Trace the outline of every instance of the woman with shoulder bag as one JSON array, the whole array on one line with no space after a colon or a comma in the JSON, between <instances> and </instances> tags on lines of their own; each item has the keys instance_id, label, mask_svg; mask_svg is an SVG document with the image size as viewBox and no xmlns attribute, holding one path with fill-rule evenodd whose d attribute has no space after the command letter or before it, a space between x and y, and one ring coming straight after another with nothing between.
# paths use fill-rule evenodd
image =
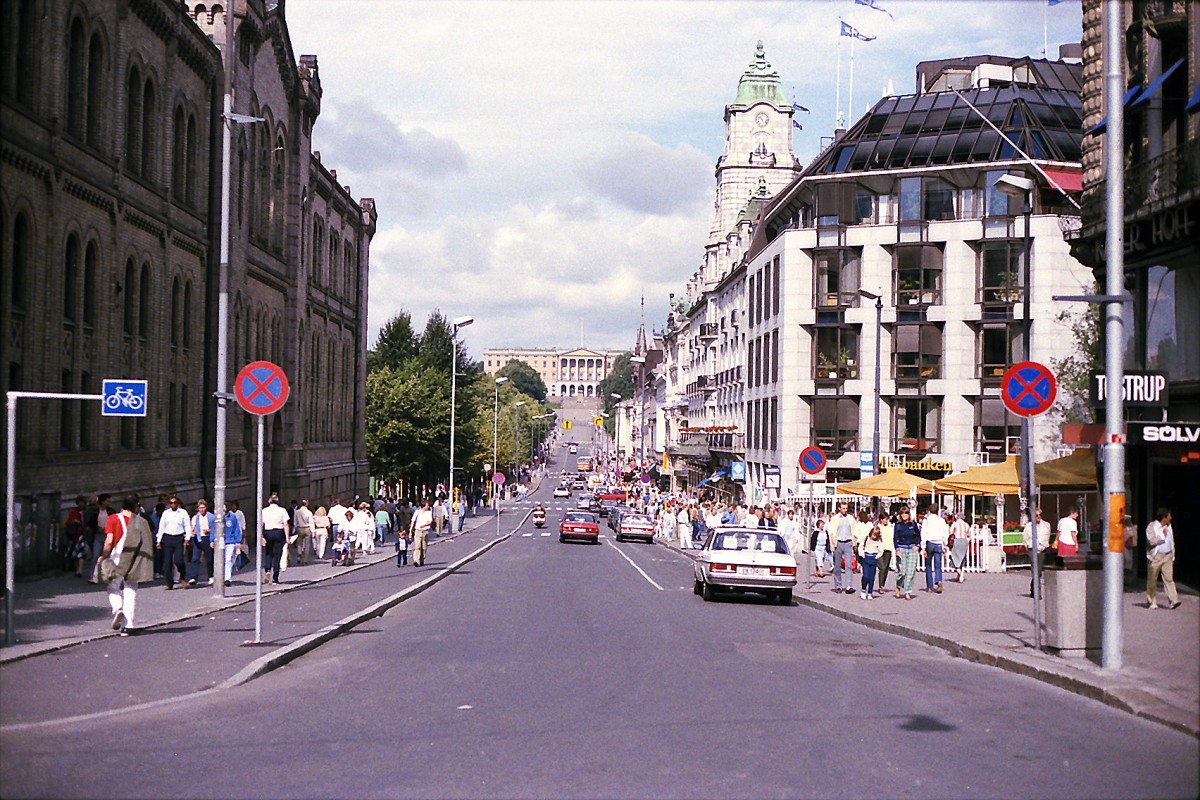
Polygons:
<instances>
[{"instance_id":1,"label":"woman with shoulder bag","mask_svg":"<svg viewBox=\"0 0 1200 800\"><path fill-rule=\"evenodd\" d=\"M154 537L146 520L135 512L138 506L138 497L130 495L123 500L123 511L110 515L106 524L101 557L101 574L108 584L108 595L113 614L112 629L119 631L122 637L135 632L134 623L137 590L140 582L153 580Z\"/></svg>"}]
</instances>

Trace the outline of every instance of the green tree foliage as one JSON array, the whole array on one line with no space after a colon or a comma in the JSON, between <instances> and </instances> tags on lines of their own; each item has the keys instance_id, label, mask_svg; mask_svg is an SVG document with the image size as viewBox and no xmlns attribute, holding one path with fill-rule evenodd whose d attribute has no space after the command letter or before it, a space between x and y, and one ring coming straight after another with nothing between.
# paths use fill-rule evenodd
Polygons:
<instances>
[{"instance_id":1,"label":"green tree foliage","mask_svg":"<svg viewBox=\"0 0 1200 800\"><path fill-rule=\"evenodd\" d=\"M514 388L540 403L544 402L547 395L547 388L539 373L525 362L516 359L510 361L497 372L498 376L508 377Z\"/></svg>"},{"instance_id":2,"label":"green tree foliage","mask_svg":"<svg viewBox=\"0 0 1200 800\"><path fill-rule=\"evenodd\" d=\"M1056 376L1059 388L1058 397L1050 413L1054 421L1053 428L1060 431L1063 423L1084 424L1096 422L1096 414L1089 404L1089 386L1092 371L1103 371L1103 353L1101 335L1102 305L1090 303L1085 310L1075 312L1061 311L1057 316L1057 320L1069 328L1075 351L1073 355L1062 359L1052 359L1050 366ZM1099 287L1094 285L1093 292L1099 291Z\"/></svg>"},{"instance_id":3,"label":"green tree foliage","mask_svg":"<svg viewBox=\"0 0 1200 800\"><path fill-rule=\"evenodd\" d=\"M386 366L392 369L398 369L417 355L421 344L420 340L413 332L410 314L406 311L401 311L384 325L379 334L374 350L368 353L368 373L378 366Z\"/></svg>"},{"instance_id":4,"label":"green tree foliage","mask_svg":"<svg viewBox=\"0 0 1200 800\"><path fill-rule=\"evenodd\" d=\"M597 390L602 400L604 412L610 415L605 418L605 427L610 436L615 435L615 425L616 419L614 410L616 405L623 400L630 400L633 396L633 364L629 361L633 353L627 352L619 355L614 361L612 369L600 382ZM622 400L612 398L613 393L620 395Z\"/></svg>"}]
</instances>

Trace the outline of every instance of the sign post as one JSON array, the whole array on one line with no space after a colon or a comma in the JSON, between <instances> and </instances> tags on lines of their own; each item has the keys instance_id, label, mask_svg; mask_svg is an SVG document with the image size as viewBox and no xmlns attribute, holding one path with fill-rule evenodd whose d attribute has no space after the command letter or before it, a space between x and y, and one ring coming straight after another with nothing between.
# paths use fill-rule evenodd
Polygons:
<instances>
[{"instance_id":1,"label":"sign post","mask_svg":"<svg viewBox=\"0 0 1200 800\"><path fill-rule=\"evenodd\" d=\"M261 515L263 511L265 422L266 416L279 410L286 402L289 390L288 380L282 369L269 361L256 361L246 365L238 374L235 380L235 396L240 406L247 412L258 416L257 432L256 539L255 626L254 644L261 643L261 622L263 559L263 521ZM220 549L215 551L215 557L224 558L224 531L219 531Z\"/></svg>"},{"instance_id":2,"label":"sign post","mask_svg":"<svg viewBox=\"0 0 1200 800\"><path fill-rule=\"evenodd\" d=\"M102 394L89 394L11 391L6 392L7 409L5 567L5 645L15 644L15 549L16 529L15 484L17 420L17 404L19 399L86 400L101 401L101 416L147 416L147 381L104 379Z\"/></svg>"},{"instance_id":3,"label":"sign post","mask_svg":"<svg viewBox=\"0 0 1200 800\"><path fill-rule=\"evenodd\" d=\"M815 529L814 515L815 505L815 487L814 482L820 474L824 473L827 466L827 457L822 448L814 445L804 448L801 452L799 458L799 466L805 474L805 480L808 484L809 492L809 500L807 514L809 525ZM812 546L809 546L806 568L809 576L808 589L812 588L814 584L812 578L815 574L812 568L814 555ZM811 534L809 540L812 540Z\"/></svg>"},{"instance_id":4,"label":"sign post","mask_svg":"<svg viewBox=\"0 0 1200 800\"><path fill-rule=\"evenodd\" d=\"M1022 509L1026 512L1027 522L1031 527L1032 537L1031 567L1033 582L1035 645L1040 652L1042 645L1041 583L1041 568L1035 517L1036 506L1032 440L1033 431L1032 418L1045 412L1053 405L1057 394L1057 381L1052 371L1044 365L1032 360L1011 365L1001 378L1001 399L1006 408L1012 413L1022 418L1021 452L1022 464L1020 477Z\"/></svg>"},{"instance_id":5,"label":"sign post","mask_svg":"<svg viewBox=\"0 0 1200 800\"><path fill-rule=\"evenodd\" d=\"M496 487L496 536L499 537L500 533L500 515L502 499L502 494L501 490L506 480L505 474L497 470L493 475L492 480Z\"/></svg>"}]
</instances>

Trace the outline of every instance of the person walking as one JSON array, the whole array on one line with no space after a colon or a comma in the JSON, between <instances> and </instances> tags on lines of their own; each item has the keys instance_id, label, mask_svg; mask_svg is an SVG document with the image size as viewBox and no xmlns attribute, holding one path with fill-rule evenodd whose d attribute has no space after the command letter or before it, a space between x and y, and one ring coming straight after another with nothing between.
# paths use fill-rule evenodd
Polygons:
<instances>
[{"instance_id":1,"label":"person walking","mask_svg":"<svg viewBox=\"0 0 1200 800\"><path fill-rule=\"evenodd\" d=\"M419 567L424 565L427 551L429 531L433 524L433 512L427 497L422 503L422 507L414 513L410 527L413 543L413 565Z\"/></svg>"},{"instance_id":2,"label":"person walking","mask_svg":"<svg viewBox=\"0 0 1200 800\"><path fill-rule=\"evenodd\" d=\"M1058 521L1056 551L1058 556L1074 556L1078 554L1078 527L1079 511L1077 507L1071 505L1064 516Z\"/></svg>"},{"instance_id":3,"label":"person walking","mask_svg":"<svg viewBox=\"0 0 1200 800\"><path fill-rule=\"evenodd\" d=\"M848 504L842 501L839 505L839 513L832 518L827 528L830 532L830 536L835 545L833 569L834 587L833 591L838 592L853 593L852 579L846 576L846 572L850 571L853 554L854 525L856 520L850 515Z\"/></svg>"},{"instance_id":4,"label":"person walking","mask_svg":"<svg viewBox=\"0 0 1200 800\"><path fill-rule=\"evenodd\" d=\"M392 519L390 514L385 507L382 505L376 509L374 516L374 521L375 527L374 534L376 543L381 545L385 543L387 534L391 527Z\"/></svg>"},{"instance_id":5,"label":"person walking","mask_svg":"<svg viewBox=\"0 0 1200 800\"><path fill-rule=\"evenodd\" d=\"M969 552L971 536L971 526L963 513L957 513L954 523L950 527L950 535L948 541L950 567L956 571L956 582L961 583L965 581L965 565Z\"/></svg>"},{"instance_id":6,"label":"person walking","mask_svg":"<svg viewBox=\"0 0 1200 800\"><path fill-rule=\"evenodd\" d=\"M160 514L157 529L156 548L162 551L162 572L166 585L165 590L175 589L175 575L177 570L181 588L187 585L184 551L186 541L190 541L190 519L186 510L181 507L177 496L171 495L168 500L168 507Z\"/></svg>"},{"instance_id":7,"label":"person walking","mask_svg":"<svg viewBox=\"0 0 1200 800\"><path fill-rule=\"evenodd\" d=\"M675 516L675 519L680 549L690 549L692 531L691 516L686 505L681 504L679 509Z\"/></svg>"},{"instance_id":8,"label":"person walking","mask_svg":"<svg viewBox=\"0 0 1200 800\"><path fill-rule=\"evenodd\" d=\"M434 535L439 536L443 535L447 520L447 511L443 500L439 495L436 499L432 507ZM438 491L445 491L440 489Z\"/></svg>"},{"instance_id":9,"label":"person walking","mask_svg":"<svg viewBox=\"0 0 1200 800\"><path fill-rule=\"evenodd\" d=\"M1181 605L1173 575L1173 567L1175 559L1175 541L1172 522L1172 514L1170 508L1159 508L1153 521L1148 525L1146 533L1147 543L1147 555L1149 562L1146 589L1146 595L1149 609L1159 609L1156 598L1158 580L1161 575L1168 602L1171 610Z\"/></svg>"},{"instance_id":10,"label":"person walking","mask_svg":"<svg viewBox=\"0 0 1200 800\"><path fill-rule=\"evenodd\" d=\"M460 495L454 502L454 512L458 520L458 532L461 533L464 527L467 505L464 498Z\"/></svg>"},{"instance_id":11,"label":"person walking","mask_svg":"<svg viewBox=\"0 0 1200 800\"><path fill-rule=\"evenodd\" d=\"M331 526L331 520L324 506L320 506L313 515L312 522L312 526L316 556L318 560L323 560L328 542Z\"/></svg>"},{"instance_id":12,"label":"person walking","mask_svg":"<svg viewBox=\"0 0 1200 800\"><path fill-rule=\"evenodd\" d=\"M1035 508L1034 518L1025 524L1023 530L1023 542L1030 555L1031 563L1034 558L1040 559L1039 565L1044 567L1050 544L1051 528L1049 522L1042 519L1042 512L1041 508ZM1029 596L1033 597L1034 580L1031 574ZM1036 551L1034 547L1034 530L1036 526Z\"/></svg>"},{"instance_id":13,"label":"person walking","mask_svg":"<svg viewBox=\"0 0 1200 800\"><path fill-rule=\"evenodd\" d=\"M116 565L117 575L108 582L107 591L113 615L112 629L118 631L122 637L136 633L135 616L138 584L153 579L153 566L155 547L155 537L148 522L134 511L139 507L139 499L134 495L128 495L122 502L123 509L118 513L110 514L106 522L105 538L101 550L101 558L111 558Z\"/></svg>"},{"instance_id":14,"label":"person walking","mask_svg":"<svg viewBox=\"0 0 1200 800\"><path fill-rule=\"evenodd\" d=\"M339 497L332 497L332 505L329 509L328 514L330 521L329 542L335 541L337 533L345 523L347 507L341 504Z\"/></svg>"},{"instance_id":15,"label":"person walking","mask_svg":"<svg viewBox=\"0 0 1200 800\"><path fill-rule=\"evenodd\" d=\"M276 495L271 495L267 506L261 510L263 530L262 543L264 550L264 563L258 567L264 571L264 583L278 583L281 565L283 549L286 545L289 526L289 515L286 509L282 508Z\"/></svg>"},{"instance_id":16,"label":"person walking","mask_svg":"<svg viewBox=\"0 0 1200 800\"><path fill-rule=\"evenodd\" d=\"M896 583L896 597L900 598L903 593L904 600L911 600L918 559L917 549L920 544L920 530L911 517L911 511L907 505L902 505L898 512L898 517L893 526L894 545L899 568Z\"/></svg>"},{"instance_id":17,"label":"person walking","mask_svg":"<svg viewBox=\"0 0 1200 800\"><path fill-rule=\"evenodd\" d=\"M395 544L396 556L396 565L398 569L408 563L408 530L399 530Z\"/></svg>"},{"instance_id":18,"label":"person walking","mask_svg":"<svg viewBox=\"0 0 1200 800\"><path fill-rule=\"evenodd\" d=\"M188 585L195 585L199 577L201 564L205 565L208 586L214 584L214 563L215 551L213 537L215 526L215 515L208 511L207 502L202 499L196 503L195 512L189 523L192 543L192 554L189 566Z\"/></svg>"},{"instance_id":19,"label":"person walking","mask_svg":"<svg viewBox=\"0 0 1200 800\"><path fill-rule=\"evenodd\" d=\"M244 538L244 532L238 515L231 510L231 504L226 504L226 513L224 517L224 560L225 572L224 585L227 587L231 586L231 578L237 566L237 562Z\"/></svg>"},{"instance_id":20,"label":"person walking","mask_svg":"<svg viewBox=\"0 0 1200 800\"><path fill-rule=\"evenodd\" d=\"M949 527L940 514L937 506L932 504L928 506L924 522L921 526L921 543L925 554L926 592L941 594L943 590L943 563L944 553L949 534Z\"/></svg>"},{"instance_id":21,"label":"person walking","mask_svg":"<svg viewBox=\"0 0 1200 800\"><path fill-rule=\"evenodd\" d=\"M313 514L309 507L309 499L301 499L298 504L293 515L294 531L295 531L294 544L297 564L301 566L307 565L310 561L312 552Z\"/></svg>"},{"instance_id":22,"label":"person walking","mask_svg":"<svg viewBox=\"0 0 1200 800\"><path fill-rule=\"evenodd\" d=\"M882 595L886 590L886 581L889 571L893 567L894 555L894 527L890 516L885 515L880 512L876 517L876 524L880 531L882 543L882 552L877 558L878 594Z\"/></svg>"},{"instance_id":23,"label":"person walking","mask_svg":"<svg viewBox=\"0 0 1200 800\"><path fill-rule=\"evenodd\" d=\"M860 597L865 600L872 600L874 596L875 579L878 559L883 551L883 538L879 527L875 525L870 528L867 537L860 547L860 559L863 565Z\"/></svg>"},{"instance_id":24,"label":"person walking","mask_svg":"<svg viewBox=\"0 0 1200 800\"><path fill-rule=\"evenodd\" d=\"M357 547L366 554L375 552L375 538L376 532L375 519L368 502L362 500L354 517L353 524L357 537Z\"/></svg>"},{"instance_id":25,"label":"person walking","mask_svg":"<svg viewBox=\"0 0 1200 800\"><path fill-rule=\"evenodd\" d=\"M816 529L813 535L812 550L815 563L814 577L823 578L825 568L829 562L829 545L828 532L825 520L819 516L816 521Z\"/></svg>"}]
</instances>

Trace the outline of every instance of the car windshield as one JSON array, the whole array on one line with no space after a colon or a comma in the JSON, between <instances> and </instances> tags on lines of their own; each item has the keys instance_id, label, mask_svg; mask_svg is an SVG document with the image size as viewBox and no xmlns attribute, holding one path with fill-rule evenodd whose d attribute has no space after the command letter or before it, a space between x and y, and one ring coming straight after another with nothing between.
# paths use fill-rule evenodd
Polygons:
<instances>
[{"instance_id":1,"label":"car windshield","mask_svg":"<svg viewBox=\"0 0 1200 800\"><path fill-rule=\"evenodd\" d=\"M652 526L653 524L652 520L647 516L638 514L627 514L622 517L622 524L639 525L645 525Z\"/></svg>"},{"instance_id":2,"label":"car windshield","mask_svg":"<svg viewBox=\"0 0 1200 800\"><path fill-rule=\"evenodd\" d=\"M592 515L588 513L567 513L564 518L564 521L571 522L594 523L597 522Z\"/></svg>"},{"instance_id":3,"label":"car windshield","mask_svg":"<svg viewBox=\"0 0 1200 800\"><path fill-rule=\"evenodd\" d=\"M728 551L754 550L762 552L767 552L791 554L783 538L778 534L764 531L728 530L718 530L713 535L709 550Z\"/></svg>"}]
</instances>

